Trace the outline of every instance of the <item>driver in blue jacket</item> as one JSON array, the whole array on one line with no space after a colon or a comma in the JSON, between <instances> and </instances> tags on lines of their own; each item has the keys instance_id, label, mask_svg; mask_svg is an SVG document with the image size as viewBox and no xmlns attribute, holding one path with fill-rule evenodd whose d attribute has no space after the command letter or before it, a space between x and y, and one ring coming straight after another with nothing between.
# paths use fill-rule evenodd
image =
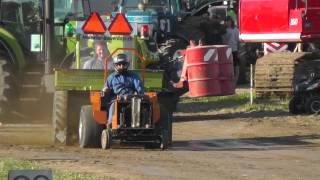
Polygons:
<instances>
[{"instance_id":1,"label":"driver in blue jacket","mask_svg":"<svg viewBox=\"0 0 320 180\"><path fill-rule=\"evenodd\" d=\"M138 74L132 71L128 70L129 64L128 58L126 54L118 54L116 58L113 59L113 62L115 70L111 75L109 75L105 83L103 90L105 92L109 92L109 93L111 100L111 104L109 110L108 127L111 127L112 120L112 116L114 112L114 101L118 95L142 94L144 94L144 87L142 82Z\"/></svg>"}]
</instances>

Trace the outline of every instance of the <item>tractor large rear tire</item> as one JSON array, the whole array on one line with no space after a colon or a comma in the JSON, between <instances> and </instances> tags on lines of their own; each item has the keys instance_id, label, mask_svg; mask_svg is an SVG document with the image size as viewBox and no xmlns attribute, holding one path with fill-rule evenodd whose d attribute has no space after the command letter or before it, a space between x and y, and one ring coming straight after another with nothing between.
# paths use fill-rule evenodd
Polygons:
<instances>
[{"instance_id":1,"label":"tractor large rear tire","mask_svg":"<svg viewBox=\"0 0 320 180\"><path fill-rule=\"evenodd\" d=\"M18 98L18 84L14 66L10 62L8 58L4 56L0 55L0 115L8 115L9 112L11 108L15 108L13 107L16 102Z\"/></svg>"},{"instance_id":2,"label":"tractor large rear tire","mask_svg":"<svg viewBox=\"0 0 320 180\"><path fill-rule=\"evenodd\" d=\"M97 148L101 146L101 136L103 129L103 127L94 120L92 113L92 106L90 105L86 105L81 107L80 117L79 128L79 143L81 148Z\"/></svg>"},{"instance_id":3,"label":"tractor large rear tire","mask_svg":"<svg viewBox=\"0 0 320 180\"><path fill-rule=\"evenodd\" d=\"M167 137L166 138L168 142L168 145L171 145L172 143L172 115L168 112L167 108L161 105L160 108L160 115L161 129L162 129L161 133L165 132L162 130L165 130L167 134L166 135Z\"/></svg>"},{"instance_id":4,"label":"tractor large rear tire","mask_svg":"<svg viewBox=\"0 0 320 180\"><path fill-rule=\"evenodd\" d=\"M187 46L187 45L183 40L179 39L168 39L167 41L160 46L160 53L161 51L160 57L161 63L166 62L167 62L171 59L175 58L175 56L178 50L184 50Z\"/></svg>"},{"instance_id":5,"label":"tractor large rear tire","mask_svg":"<svg viewBox=\"0 0 320 180\"><path fill-rule=\"evenodd\" d=\"M172 110L175 110L177 104L179 100L179 97L188 91L188 88L186 87L180 89L174 88L171 82L175 83L179 82L181 74L183 63L184 62L178 61L170 61L173 59L177 58L179 50L184 50L187 46L187 45L183 40L177 39L170 39L165 42L163 46L160 47L160 61L162 69L164 69L164 72L162 84L162 88L166 89L173 92L175 96L174 97L172 103L174 107Z\"/></svg>"},{"instance_id":6,"label":"tractor large rear tire","mask_svg":"<svg viewBox=\"0 0 320 180\"><path fill-rule=\"evenodd\" d=\"M53 108L53 119L54 139L54 143L64 145L68 144L67 143L67 125L68 99L68 91L55 91L54 95Z\"/></svg>"}]
</instances>

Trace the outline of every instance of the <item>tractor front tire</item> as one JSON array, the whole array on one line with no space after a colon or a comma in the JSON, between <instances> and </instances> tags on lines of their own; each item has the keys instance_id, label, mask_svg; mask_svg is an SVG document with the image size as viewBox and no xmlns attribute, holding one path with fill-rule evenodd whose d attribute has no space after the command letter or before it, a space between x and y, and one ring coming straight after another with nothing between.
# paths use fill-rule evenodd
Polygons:
<instances>
[{"instance_id":1,"label":"tractor front tire","mask_svg":"<svg viewBox=\"0 0 320 180\"><path fill-rule=\"evenodd\" d=\"M94 119L92 113L92 106L90 105L86 105L81 107L80 115L79 130L79 144L81 148L96 148L100 147L101 139L101 134L103 129L102 125L98 124Z\"/></svg>"},{"instance_id":2,"label":"tractor front tire","mask_svg":"<svg viewBox=\"0 0 320 180\"><path fill-rule=\"evenodd\" d=\"M54 139L54 143L57 144L66 145L67 143L67 114L68 110L67 106L68 102L68 91L55 91L54 95L53 106L53 123Z\"/></svg>"}]
</instances>

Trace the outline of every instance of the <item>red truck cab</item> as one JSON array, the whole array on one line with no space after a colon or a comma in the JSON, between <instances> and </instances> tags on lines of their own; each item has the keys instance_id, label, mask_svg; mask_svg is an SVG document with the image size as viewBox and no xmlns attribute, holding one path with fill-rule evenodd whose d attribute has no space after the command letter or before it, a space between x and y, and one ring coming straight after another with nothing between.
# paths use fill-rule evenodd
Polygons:
<instances>
[{"instance_id":1,"label":"red truck cab","mask_svg":"<svg viewBox=\"0 0 320 180\"><path fill-rule=\"evenodd\" d=\"M240 0L239 5L239 21L240 39L244 42L298 42L308 40L320 39L320 0Z\"/></svg>"}]
</instances>

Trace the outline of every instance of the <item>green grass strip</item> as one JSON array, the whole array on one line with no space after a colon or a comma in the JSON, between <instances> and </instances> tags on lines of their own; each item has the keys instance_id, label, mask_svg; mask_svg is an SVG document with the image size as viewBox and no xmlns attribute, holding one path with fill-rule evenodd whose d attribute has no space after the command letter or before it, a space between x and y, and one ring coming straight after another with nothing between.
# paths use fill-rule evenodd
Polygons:
<instances>
[{"instance_id":1,"label":"green grass strip","mask_svg":"<svg viewBox=\"0 0 320 180\"><path fill-rule=\"evenodd\" d=\"M219 96L201 97L197 98L183 97L180 100L181 106L185 107L189 110L194 108L194 111L207 111L222 110L243 111L272 111L279 110L288 111L288 99L279 99L259 100L254 98L253 104L250 104L250 93L242 93L238 94L227 96ZM188 109L189 105L190 109Z\"/></svg>"}]
</instances>

